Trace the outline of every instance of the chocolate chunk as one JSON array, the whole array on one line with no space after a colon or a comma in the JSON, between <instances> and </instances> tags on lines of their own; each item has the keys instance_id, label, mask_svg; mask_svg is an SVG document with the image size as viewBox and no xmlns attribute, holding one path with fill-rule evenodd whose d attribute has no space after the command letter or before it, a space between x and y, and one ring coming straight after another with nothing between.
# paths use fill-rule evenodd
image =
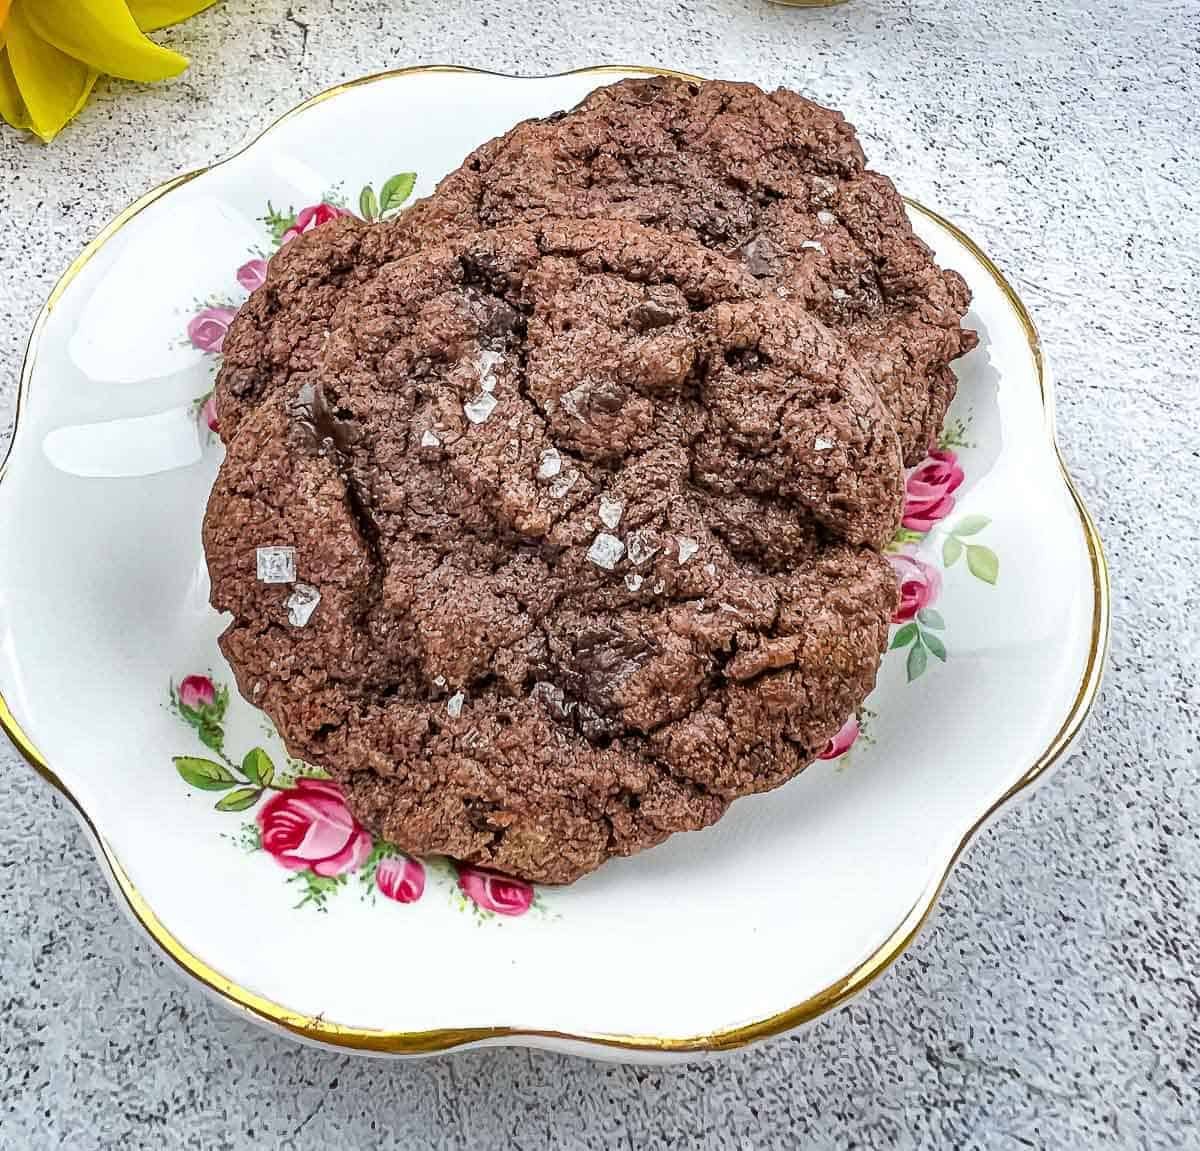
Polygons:
<instances>
[{"instance_id":1,"label":"chocolate chunk","mask_svg":"<svg viewBox=\"0 0 1200 1151\"><path fill-rule=\"evenodd\" d=\"M288 413L292 417L296 441L311 451L333 450L345 452L359 439L360 429L352 420L342 418L329 407L321 385L307 382L301 385L295 398L288 403Z\"/></svg>"}]
</instances>

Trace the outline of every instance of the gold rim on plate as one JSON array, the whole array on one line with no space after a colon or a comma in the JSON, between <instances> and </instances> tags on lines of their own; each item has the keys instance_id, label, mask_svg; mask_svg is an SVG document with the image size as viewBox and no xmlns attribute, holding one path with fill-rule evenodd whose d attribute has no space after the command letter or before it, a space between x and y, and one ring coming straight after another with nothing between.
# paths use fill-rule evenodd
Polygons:
<instances>
[{"instance_id":1,"label":"gold rim on plate","mask_svg":"<svg viewBox=\"0 0 1200 1151\"><path fill-rule=\"evenodd\" d=\"M932 881L887 940L856 969L807 1000L768 1018L725 1030L683 1037L567 1032L518 1026L478 1027L399 1032L345 1026L292 1011L233 982L186 948L158 919L78 801L25 734L0 693L0 725L29 764L67 800L90 833L131 913L167 956L190 975L232 1005L300 1037L333 1046L380 1053L405 1054L436 1053L483 1041L546 1039L638 1052L680 1053L730 1050L795 1028L840 1005L867 986L902 954L926 921L958 859L983 825L1015 796L1030 786L1062 757L1081 730L1098 693L1109 636L1109 574L1102 546L1094 523L1068 473L1054 433L1054 416L1038 333L1028 310L994 262L956 225L907 197L908 207L936 222L966 247L994 279L1017 316L1027 336L1059 470L1076 506L1090 561L1094 597L1090 648L1078 692L1055 737L1022 776L976 820L959 842L942 874ZM397 69L361 77L320 92L282 115L238 151L209 166L176 176L141 197L112 220L80 253L57 282L34 324L21 373L12 443L30 381L37 343L46 319L71 282L103 245L146 207L179 186L245 152L279 124L352 88L398 76L425 73L473 73L513 79L539 79L450 65L431 65ZM657 67L608 65L573 70L551 76L631 74L668 75L693 82L701 77ZM0 464L0 481L8 464Z\"/></svg>"}]
</instances>

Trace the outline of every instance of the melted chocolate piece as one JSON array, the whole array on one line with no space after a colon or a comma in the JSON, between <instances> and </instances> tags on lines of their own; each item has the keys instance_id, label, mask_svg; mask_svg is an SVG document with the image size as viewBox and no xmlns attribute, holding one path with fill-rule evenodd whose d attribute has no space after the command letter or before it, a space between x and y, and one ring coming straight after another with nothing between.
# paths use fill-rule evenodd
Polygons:
<instances>
[{"instance_id":1,"label":"melted chocolate piece","mask_svg":"<svg viewBox=\"0 0 1200 1151\"><path fill-rule=\"evenodd\" d=\"M361 429L353 420L340 418L329 406L320 384L305 383L301 387L296 397L287 403L287 411L292 420L293 433L297 441L306 449L319 453L331 450L345 454L361 437Z\"/></svg>"},{"instance_id":2,"label":"melted chocolate piece","mask_svg":"<svg viewBox=\"0 0 1200 1151\"><path fill-rule=\"evenodd\" d=\"M653 300L649 300L634 308L630 314L629 319L635 330L641 333L675 323L680 317L678 313Z\"/></svg>"},{"instance_id":3,"label":"melted chocolate piece","mask_svg":"<svg viewBox=\"0 0 1200 1151\"><path fill-rule=\"evenodd\" d=\"M765 235L759 234L746 241L734 253L741 258L748 271L756 277L772 276L777 274L783 252L779 245Z\"/></svg>"},{"instance_id":4,"label":"melted chocolate piece","mask_svg":"<svg viewBox=\"0 0 1200 1151\"><path fill-rule=\"evenodd\" d=\"M563 678L571 694L601 711L611 711L616 705L614 697L624 683L658 650L658 646L637 634L629 634L608 628L594 628L581 633L577 638L570 668L565 670Z\"/></svg>"}]
</instances>

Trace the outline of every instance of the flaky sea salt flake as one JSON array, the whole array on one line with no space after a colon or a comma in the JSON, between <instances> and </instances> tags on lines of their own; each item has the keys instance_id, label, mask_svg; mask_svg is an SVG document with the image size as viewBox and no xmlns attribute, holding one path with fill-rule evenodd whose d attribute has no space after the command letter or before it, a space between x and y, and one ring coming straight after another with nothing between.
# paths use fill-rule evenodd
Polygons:
<instances>
[{"instance_id":1,"label":"flaky sea salt flake","mask_svg":"<svg viewBox=\"0 0 1200 1151\"><path fill-rule=\"evenodd\" d=\"M609 571L613 571L625 553L625 545L619 538L607 533L602 532L597 534L587 554L587 558L595 565Z\"/></svg>"},{"instance_id":2,"label":"flaky sea salt flake","mask_svg":"<svg viewBox=\"0 0 1200 1151\"><path fill-rule=\"evenodd\" d=\"M580 404L586 399L590 386L585 382L580 384L562 395L559 402L562 409L582 422L586 422L585 418L580 412Z\"/></svg>"},{"instance_id":3,"label":"flaky sea salt flake","mask_svg":"<svg viewBox=\"0 0 1200 1151\"><path fill-rule=\"evenodd\" d=\"M536 477L541 480L548 480L558 475L561 469L561 456L556 448L551 447L542 451L539 458L539 464Z\"/></svg>"},{"instance_id":4,"label":"flaky sea salt flake","mask_svg":"<svg viewBox=\"0 0 1200 1151\"><path fill-rule=\"evenodd\" d=\"M576 480L577 476L573 474L569 474L559 476L550 483L549 492L553 498L558 499L564 498L573 486Z\"/></svg>"},{"instance_id":5,"label":"flaky sea salt flake","mask_svg":"<svg viewBox=\"0 0 1200 1151\"><path fill-rule=\"evenodd\" d=\"M640 532L632 532L628 537L627 543L629 557L632 563L639 565L649 560L660 549L656 546L650 546Z\"/></svg>"},{"instance_id":6,"label":"flaky sea salt flake","mask_svg":"<svg viewBox=\"0 0 1200 1151\"><path fill-rule=\"evenodd\" d=\"M434 678L434 684L438 687L444 687L447 681L445 676L440 674Z\"/></svg>"},{"instance_id":7,"label":"flaky sea salt flake","mask_svg":"<svg viewBox=\"0 0 1200 1151\"><path fill-rule=\"evenodd\" d=\"M817 214L817 218L820 224L827 227L836 223L836 218L833 213L826 209L821 209Z\"/></svg>"},{"instance_id":8,"label":"flaky sea salt flake","mask_svg":"<svg viewBox=\"0 0 1200 1151\"><path fill-rule=\"evenodd\" d=\"M296 552L294 547L286 546L259 546L256 550L256 560L257 580L269 584L283 584L294 583L296 579Z\"/></svg>"},{"instance_id":9,"label":"flaky sea salt flake","mask_svg":"<svg viewBox=\"0 0 1200 1151\"><path fill-rule=\"evenodd\" d=\"M433 447L437 447L441 445L441 441L438 435L431 430L428 429L423 432L420 442L421 446L426 448Z\"/></svg>"},{"instance_id":10,"label":"flaky sea salt flake","mask_svg":"<svg viewBox=\"0 0 1200 1151\"><path fill-rule=\"evenodd\" d=\"M704 571L710 576L716 576L716 567L715 563L709 562L704 565Z\"/></svg>"},{"instance_id":11,"label":"flaky sea salt flake","mask_svg":"<svg viewBox=\"0 0 1200 1151\"><path fill-rule=\"evenodd\" d=\"M320 602L321 596L319 590L311 585L297 581L291 594L286 601L289 623L294 627L300 628L306 626Z\"/></svg>"},{"instance_id":12,"label":"flaky sea salt flake","mask_svg":"<svg viewBox=\"0 0 1200 1151\"><path fill-rule=\"evenodd\" d=\"M811 240L806 240L801 242L800 247L803 250L815 250L825 255L825 250L824 245L817 241Z\"/></svg>"},{"instance_id":13,"label":"flaky sea salt flake","mask_svg":"<svg viewBox=\"0 0 1200 1151\"><path fill-rule=\"evenodd\" d=\"M622 502L605 495L601 495L599 503L599 517L602 523L611 530L616 530L624 513L624 506Z\"/></svg>"},{"instance_id":14,"label":"flaky sea salt flake","mask_svg":"<svg viewBox=\"0 0 1200 1151\"><path fill-rule=\"evenodd\" d=\"M464 413L469 421L475 424L482 424L488 419L498 402L496 398L491 392L483 391L474 398L463 405Z\"/></svg>"},{"instance_id":15,"label":"flaky sea salt flake","mask_svg":"<svg viewBox=\"0 0 1200 1151\"><path fill-rule=\"evenodd\" d=\"M689 537L679 537L678 544L678 562L681 566L685 564L696 554L699 549L699 543L695 540Z\"/></svg>"},{"instance_id":16,"label":"flaky sea salt flake","mask_svg":"<svg viewBox=\"0 0 1200 1151\"><path fill-rule=\"evenodd\" d=\"M496 380L493 369L504 360L504 356L500 353L486 349L480 352L475 365L480 378L481 388L486 391L494 391Z\"/></svg>"},{"instance_id":17,"label":"flaky sea salt flake","mask_svg":"<svg viewBox=\"0 0 1200 1151\"><path fill-rule=\"evenodd\" d=\"M826 451L830 450L835 446L832 440L822 436L818 436L815 440L814 446L817 451Z\"/></svg>"},{"instance_id":18,"label":"flaky sea salt flake","mask_svg":"<svg viewBox=\"0 0 1200 1151\"><path fill-rule=\"evenodd\" d=\"M630 592L635 592L639 591L643 583L643 577L635 573L630 573L625 576L625 584Z\"/></svg>"},{"instance_id":19,"label":"flaky sea salt flake","mask_svg":"<svg viewBox=\"0 0 1200 1151\"><path fill-rule=\"evenodd\" d=\"M447 712L450 717L456 719L461 716L465 700L465 694L460 691L453 694L447 702L446 707Z\"/></svg>"}]
</instances>

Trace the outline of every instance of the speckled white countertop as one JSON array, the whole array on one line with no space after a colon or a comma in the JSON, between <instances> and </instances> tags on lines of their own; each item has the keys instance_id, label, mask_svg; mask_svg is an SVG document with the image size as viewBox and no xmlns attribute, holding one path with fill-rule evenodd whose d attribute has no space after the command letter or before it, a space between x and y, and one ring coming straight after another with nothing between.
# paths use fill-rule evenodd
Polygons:
<instances>
[{"instance_id":1,"label":"speckled white countertop","mask_svg":"<svg viewBox=\"0 0 1200 1151\"><path fill-rule=\"evenodd\" d=\"M642 62L796 87L845 111L860 128L872 160L908 192L954 217L997 259L1033 309L1057 373L1060 438L1071 469L1098 522L1112 567L1114 627L1108 680L1078 756L1031 799L985 832L956 873L932 925L892 970L846 1010L794 1036L697 1067L652 1070L598 1065L521 1051L488 1051L405 1065L358 1061L297 1046L241 1023L181 981L119 911L73 818L4 744L0 765L0 1149L189 1148L563 1147L1166 1148L1200 1145L1200 605L1196 577L1200 547L1200 9L1195 0L860 0L829 11L775 9L760 0L396 0L231 0L161 37L193 58L190 72L167 86L102 83L83 115L48 149L0 130L0 442L11 429L15 386L28 329L53 283L88 238L137 194L177 172L205 164L303 97L350 76L410 63L455 62L534 74L601 62Z\"/></svg>"}]
</instances>

